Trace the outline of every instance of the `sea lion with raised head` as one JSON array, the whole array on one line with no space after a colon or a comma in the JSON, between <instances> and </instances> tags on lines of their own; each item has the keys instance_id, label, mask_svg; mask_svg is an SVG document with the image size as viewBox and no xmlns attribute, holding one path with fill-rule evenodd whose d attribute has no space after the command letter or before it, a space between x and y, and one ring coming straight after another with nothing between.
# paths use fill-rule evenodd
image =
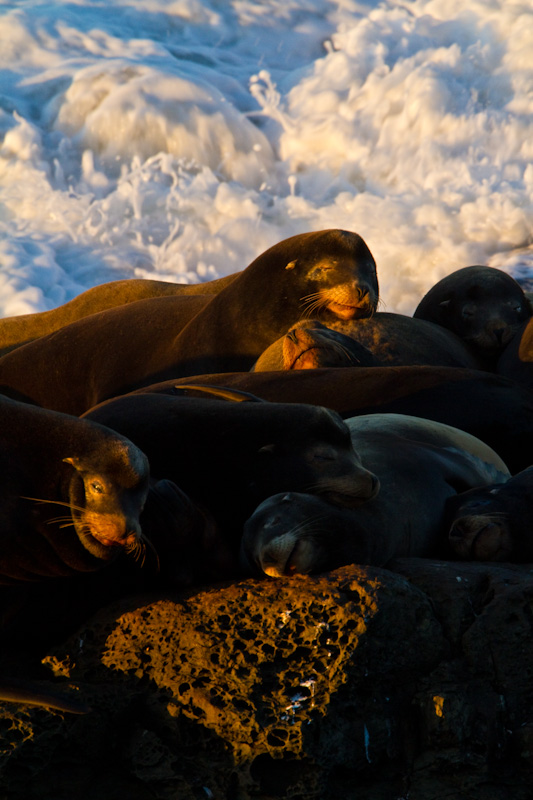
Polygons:
<instances>
[{"instance_id":1,"label":"sea lion with raised head","mask_svg":"<svg viewBox=\"0 0 533 800\"><path fill-rule=\"evenodd\" d=\"M354 445L364 464L376 472L380 481L380 493L357 509L334 508L320 498L298 493L280 493L265 500L245 523L241 546L241 565L245 572L279 577L300 573L314 573L332 569L351 563L384 566L395 557L442 557L447 552L443 521L445 503L449 497L469 487L507 478L510 473L497 454L482 442L463 432L441 424L395 414L378 414L348 420Z\"/></svg>"},{"instance_id":2,"label":"sea lion with raised head","mask_svg":"<svg viewBox=\"0 0 533 800\"><path fill-rule=\"evenodd\" d=\"M304 320L291 327L288 332L277 340L264 351L251 369L251 372L283 370L315 369L325 367L373 366L379 364L368 349L352 338L325 326L317 320Z\"/></svg>"},{"instance_id":3,"label":"sea lion with raised head","mask_svg":"<svg viewBox=\"0 0 533 800\"><path fill-rule=\"evenodd\" d=\"M0 440L0 460L3 465L3 478L0 490L0 584L11 584L23 581L36 581L100 569L122 552L137 549L142 535L139 517L147 496L149 484L149 468L146 456L132 443L115 432L88 421L41 409L1 397L2 429Z\"/></svg>"},{"instance_id":4,"label":"sea lion with raised head","mask_svg":"<svg viewBox=\"0 0 533 800\"><path fill-rule=\"evenodd\" d=\"M449 499L446 508L449 543L456 557L469 560L488 561L533 562L533 467L530 467L504 481L472 489Z\"/></svg>"},{"instance_id":5,"label":"sea lion with raised head","mask_svg":"<svg viewBox=\"0 0 533 800\"><path fill-rule=\"evenodd\" d=\"M178 301L201 302L201 296L184 298L155 298L93 315L8 353L0 359L0 390L9 396L49 408L77 415L105 399L157 381L207 371L248 370L264 350L306 314L320 315L325 320L368 316L374 312L378 299L378 288L374 261L365 243L357 234L338 230L328 230L292 237L267 250L222 291L211 299L177 335L172 335L172 315L164 317L160 308ZM137 321L133 313L141 307L143 313ZM118 326L114 321L118 314L121 321Z\"/></svg>"},{"instance_id":6,"label":"sea lion with raised head","mask_svg":"<svg viewBox=\"0 0 533 800\"><path fill-rule=\"evenodd\" d=\"M225 277L196 284L185 284L146 279L127 279L108 282L86 290L68 302L48 311L0 318L0 356L22 345L60 329L80 319L107 309L128 304L143 299L168 296L211 295L219 292L235 278L238 273L234 273Z\"/></svg>"},{"instance_id":7,"label":"sea lion with raised head","mask_svg":"<svg viewBox=\"0 0 533 800\"><path fill-rule=\"evenodd\" d=\"M210 513L221 530L234 543L239 541L243 522L262 499L279 491L293 490L317 493L334 503L351 506L368 500L376 494L380 485L374 475L362 465L352 446L349 430L336 413L313 405L250 402L230 403L215 399L195 398L157 394L134 393L108 401L89 411L85 417L117 430L135 442L149 458L151 473L157 478L165 477L176 483L192 500Z\"/></svg>"},{"instance_id":8,"label":"sea lion with raised head","mask_svg":"<svg viewBox=\"0 0 533 800\"><path fill-rule=\"evenodd\" d=\"M508 274L501 270L487 266L475 265L457 270L446 276L432 287L422 299L413 313L414 318L431 321L452 331L469 345L478 355L486 360L486 368L494 367L494 361L516 333L524 321L532 316L532 307L520 285Z\"/></svg>"}]
</instances>

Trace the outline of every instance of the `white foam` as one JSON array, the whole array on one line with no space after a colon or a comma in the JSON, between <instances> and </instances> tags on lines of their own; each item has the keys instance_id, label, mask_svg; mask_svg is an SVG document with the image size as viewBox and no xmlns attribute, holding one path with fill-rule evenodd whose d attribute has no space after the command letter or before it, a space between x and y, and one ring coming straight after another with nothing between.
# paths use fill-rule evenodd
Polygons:
<instances>
[{"instance_id":1,"label":"white foam","mask_svg":"<svg viewBox=\"0 0 533 800\"><path fill-rule=\"evenodd\" d=\"M0 8L0 315L45 310L100 282L125 277L151 277L188 282L207 280L241 269L274 242L303 231L337 226L360 232L377 259L383 309L411 313L424 292L443 275L468 264L484 263L504 269L524 281L533 280L533 95L533 10L515 1L418 0L358 3L354 0L244 0L238 4L204 0L119 0L110 8L87 1L46 3L33 1Z\"/></svg>"}]
</instances>

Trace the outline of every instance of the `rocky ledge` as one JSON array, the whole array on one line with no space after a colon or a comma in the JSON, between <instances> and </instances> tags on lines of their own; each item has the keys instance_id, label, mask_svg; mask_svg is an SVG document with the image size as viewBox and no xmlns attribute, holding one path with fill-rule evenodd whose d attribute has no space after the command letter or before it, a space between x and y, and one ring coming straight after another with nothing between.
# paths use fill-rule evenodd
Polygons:
<instances>
[{"instance_id":1,"label":"rocky ledge","mask_svg":"<svg viewBox=\"0 0 533 800\"><path fill-rule=\"evenodd\" d=\"M0 706L0 800L271 800L275 798L381 800L530 800L533 782L533 567L443 562L407 558L394 563L389 570L351 566L321 576L274 580L249 580L184 593L179 596L133 598L103 610L44 659L56 682L76 686L93 711L83 716L6 704Z\"/></svg>"}]
</instances>

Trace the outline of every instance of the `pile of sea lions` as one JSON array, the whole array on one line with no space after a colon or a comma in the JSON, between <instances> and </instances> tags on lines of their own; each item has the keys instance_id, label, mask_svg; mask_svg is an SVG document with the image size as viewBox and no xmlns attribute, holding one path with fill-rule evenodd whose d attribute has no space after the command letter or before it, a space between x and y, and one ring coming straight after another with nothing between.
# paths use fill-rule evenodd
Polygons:
<instances>
[{"instance_id":1,"label":"pile of sea lions","mask_svg":"<svg viewBox=\"0 0 533 800\"><path fill-rule=\"evenodd\" d=\"M0 402L3 418L0 452L5 465L1 495L0 582L4 587L97 572L121 587L120 568L144 587L143 571L150 574L149 586L170 588L252 574L277 577L328 570L349 563L381 565L402 556L524 561L530 557L528 501L533 445L533 310L519 283L502 271L484 266L465 267L443 278L422 298L413 316L380 312L376 263L364 240L354 232L333 229L292 236L260 254L244 271L196 286L139 280L119 281L93 288L53 311L0 320ZM119 566L135 560L137 571Z\"/></svg>"}]
</instances>

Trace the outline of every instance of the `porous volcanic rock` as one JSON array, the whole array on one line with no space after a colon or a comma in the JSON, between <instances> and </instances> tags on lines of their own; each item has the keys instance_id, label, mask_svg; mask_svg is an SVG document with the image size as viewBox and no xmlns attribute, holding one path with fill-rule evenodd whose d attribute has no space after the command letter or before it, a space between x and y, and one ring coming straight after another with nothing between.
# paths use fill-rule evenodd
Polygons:
<instances>
[{"instance_id":1,"label":"porous volcanic rock","mask_svg":"<svg viewBox=\"0 0 533 800\"><path fill-rule=\"evenodd\" d=\"M168 597L138 597L104 609L44 660L57 681L73 682L94 710L83 717L4 704L0 709L0 800L239 800L287 798L306 800L445 800L530 800L533 781L533 574L529 567L404 559L388 570L350 566L321 576L242 581Z\"/></svg>"}]
</instances>

